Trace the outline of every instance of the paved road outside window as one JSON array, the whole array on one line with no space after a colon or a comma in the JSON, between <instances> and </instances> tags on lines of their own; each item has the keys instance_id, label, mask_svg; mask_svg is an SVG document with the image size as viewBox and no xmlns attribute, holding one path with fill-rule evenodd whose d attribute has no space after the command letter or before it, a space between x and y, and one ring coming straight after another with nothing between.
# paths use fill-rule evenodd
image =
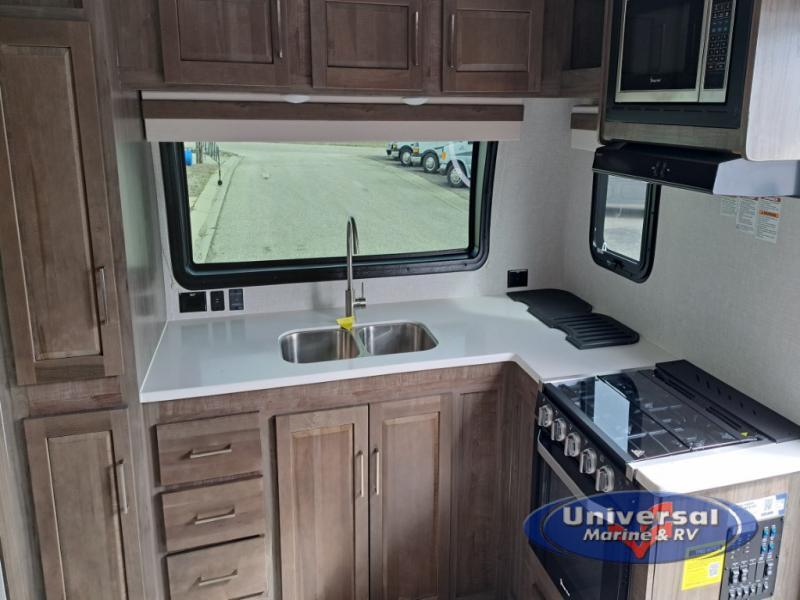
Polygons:
<instances>
[{"instance_id":1,"label":"paved road outside window","mask_svg":"<svg viewBox=\"0 0 800 600\"><path fill-rule=\"evenodd\" d=\"M216 194L217 209L196 214L192 200L192 229L206 237L204 256L195 255L195 261L209 263L320 258L343 256L345 252L345 227L349 214L358 220L362 254L373 255L465 249L469 242L469 190L451 188L443 174L426 174L418 167L405 167L387 158L384 144L354 145L315 144L220 143L224 155L221 187L216 186L216 172L201 193ZM195 167L188 167L190 181ZM200 226L200 218L208 221Z\"/></svg>"}]
</instances>

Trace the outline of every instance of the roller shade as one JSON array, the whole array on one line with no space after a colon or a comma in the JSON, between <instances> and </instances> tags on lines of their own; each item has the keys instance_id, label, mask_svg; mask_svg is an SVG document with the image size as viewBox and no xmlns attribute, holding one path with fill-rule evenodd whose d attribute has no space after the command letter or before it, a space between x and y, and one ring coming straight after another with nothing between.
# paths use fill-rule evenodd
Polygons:
<instances>
[{"instance_id":1,"label":"roller shade","mask_svg":"<svg viewBox=\"0 0 800 600\"><path fill-rule=\"evenodd\" d=\"M144 96L142 102L147 139L153 142L195 140L270 142L384 141L391 139L437 140L446 139L480 141L519 140L524 112L522 104L497 104L435 103L413 106L400 102L351 102L313 101L296 105L285 101L156 98Z\"/></svg>"}]
</instances>

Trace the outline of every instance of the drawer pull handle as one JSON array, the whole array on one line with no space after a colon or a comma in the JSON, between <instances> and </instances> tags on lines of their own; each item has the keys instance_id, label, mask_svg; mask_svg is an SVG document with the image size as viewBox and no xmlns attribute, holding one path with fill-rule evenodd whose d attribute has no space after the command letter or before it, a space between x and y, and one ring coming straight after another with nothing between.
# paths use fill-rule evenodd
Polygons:
<instances>
[{"instance_id":1,"label":"drawer pull handle","mask_svg":"<svg viewBox=\"0 0 800 600\"><path fill-rule=\"evenodd\" d=\"M264 592L259 592L257 593L248 595L240 597L238 597L232 600L247 600L266 599L266 593Z\"/></svg>"},{"instance_id":2,"label":"drawer pull handle","mask_svg":"<svg viewBox=\"0 0 800 600\"><path fill-rule=\"evenodd\" d=\"M232 452L232 445L228 444L227 446L220 448L215 449L199 450L191 450L188 457L191 460L199 459L229 454Z\"/></svg>"},{"instance_id":3,"label":"drawer pull handle","mask_svg":"<svg viewBox=\"0 0 800 600\"><path fill-rule=\"evenodd\" d=\"M208 578L200 577L197 582L197 587L206 587L219 584L227 583L235 579L239 576L238 570L234 570L232 573L225 575L217 577Z\"/></svg>"},{"instance_id":4,"label":"drawer pull handle","mask_svg":"<svg viewBox=\"0 0 800 600\"><path fill-rule=\"evenodd\" d=\"M212 523L236 518L237 514L235 507L224 513L216 515L205 517L201 517L198 515L196 515L193 521L193 525L199 526Z\"/></svg>"}]
</instances>

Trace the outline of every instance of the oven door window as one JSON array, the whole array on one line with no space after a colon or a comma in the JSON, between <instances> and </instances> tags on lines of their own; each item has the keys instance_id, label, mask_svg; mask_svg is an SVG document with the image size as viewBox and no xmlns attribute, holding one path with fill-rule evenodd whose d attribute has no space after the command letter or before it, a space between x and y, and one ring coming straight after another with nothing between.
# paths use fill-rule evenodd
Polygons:
<instances>
[{"instance_id":1,"label":"oven door window","mask_svg":"<svg viewBox=\"0 0 800 600\"><path fill-rule=\"evenodd\" d=\"M559 554L548 552L534 544L533 548L543 566L563 597L572 600L624 600L628 598L629 565L590 559L571 554ZM536 464L534 499L536 508L555 501L575 497L567 485L539 454ZM549 454L559 461L563 456L563 451L559 454L559 446L551 446ZM589 486L581 485L587 495L592 491Z\"/></svg>"},{"instance_id":2,"label":"oven door window","mask_svg":"<svg viewBox=\"0 0 800 600\"><path fill-rule=\"evenodd\" d=\"M696 91L699 95L700 65L706 7L706 0L628 0L626 5L619 92L655 92Z\"/></svg>"}]
</instances>

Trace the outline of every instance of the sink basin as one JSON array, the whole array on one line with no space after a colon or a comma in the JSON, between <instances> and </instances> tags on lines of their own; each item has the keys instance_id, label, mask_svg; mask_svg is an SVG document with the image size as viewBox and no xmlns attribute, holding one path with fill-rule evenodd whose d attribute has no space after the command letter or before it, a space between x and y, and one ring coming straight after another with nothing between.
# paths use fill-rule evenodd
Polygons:
<instances>
[{"instance_id":1,"label":"sink basin","mask_svg":"<svg viewBox=\"0 0 800 600\"><path fill-rule=\"evenodd\" d=\"M279 341L283 359L289 362L299 364L351 359L361 357L426 351L436 347L438 342L424 325L410 322L397 322L362 325L356 327L352 333L340 328L330 328L289 332L280 337Z\"/></svg>"},{"instance_id":2,"label":"sink basin","mask_svg":"<svg viewBox=\"0 0 800 600\"><path fill-rule=\"evenodd\" d=\"M421 324L407 322L405 323L392 323L367 325L356 327L355 331L359 340L370 355L383 355L425 351L436 347L438 343L429 331Z\"/></svg>"},{"instance_id":3,"label":"sink basin","mask_svg":"<svg viewBox=\"0 0 800 600\"><path fill-rule=\"evenodd\" d=\"M281 353L285 361L296 363L309 363L348 359L360 356L360 350L353 336L348 332L339 328L331 329L311 330L287 333L280 338Z\"/></svg>"}]
</instances>

